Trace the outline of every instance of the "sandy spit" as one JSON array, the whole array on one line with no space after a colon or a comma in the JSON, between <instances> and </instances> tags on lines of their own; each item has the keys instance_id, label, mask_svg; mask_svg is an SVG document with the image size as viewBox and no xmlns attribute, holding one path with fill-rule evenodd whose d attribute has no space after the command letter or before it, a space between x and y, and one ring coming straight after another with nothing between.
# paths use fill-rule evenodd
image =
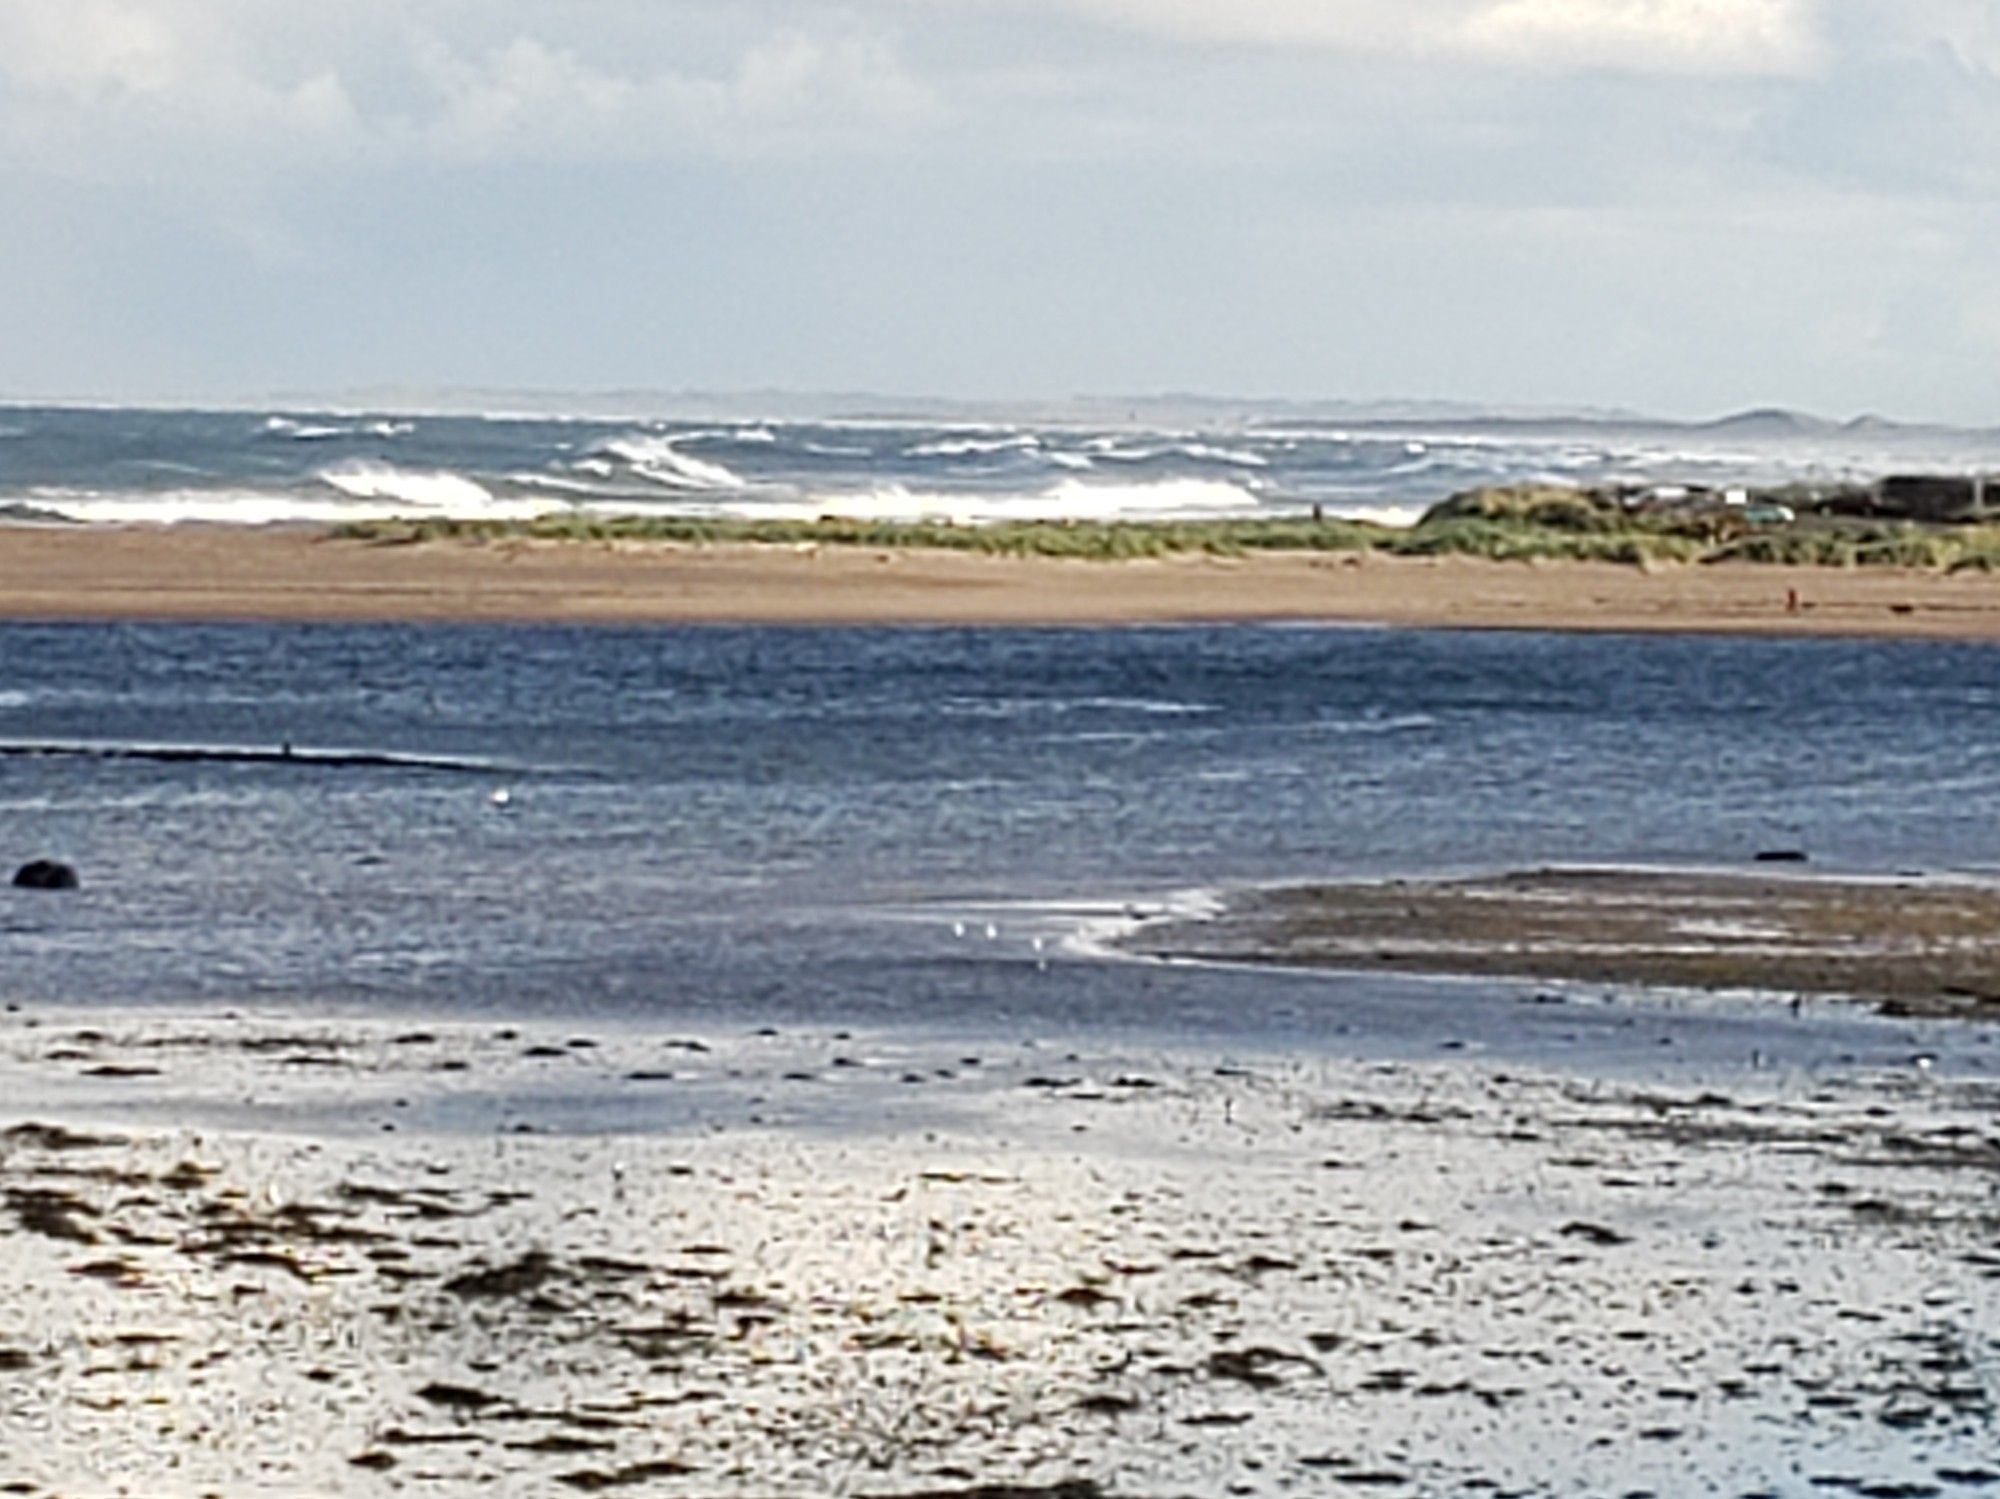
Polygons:
<instances>
[{"instance_id":1,"label":"sandy spit","mask_svg":"<svg viewBox=\"0 0 2000 1499\"><path fill-rule=\"evenodd\" d=\"M1677 870L1555 868L1462 879L1415 879L1300 886L1240 893L1213 915L1152 923L1136 932L1127 945L1152 956L1224 962L1256 962L1358 971L1507 976L1572 982L1855 999L1896 1017L2000 1022L2000 887L1914 876L1872 880Z\"/></svg>"},{"instance_id":2,"label":"sandy spit","mask_svg":"<svg viewBox=\"0 0 2000 1499\"><path fill-rule=\"evenodd\" d=\"M1734 566L1661 568L1297 554L1116 563L1002 559L923 551L449 542L395 546L343 540L311 528L0 528L0 619L533 621L590 623L1099 624L1219 621L1320 621L1436 627L1815 634L1988 638L2000 636L2000 580L1969 574Z\"/></svg>"}]
</instances>

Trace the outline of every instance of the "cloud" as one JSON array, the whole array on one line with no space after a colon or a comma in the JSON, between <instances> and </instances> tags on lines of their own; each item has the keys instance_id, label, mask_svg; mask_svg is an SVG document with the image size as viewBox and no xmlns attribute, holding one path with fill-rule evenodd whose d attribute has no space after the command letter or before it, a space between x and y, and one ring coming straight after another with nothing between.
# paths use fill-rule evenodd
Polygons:
<instances>
[{"instance_id":1,"label":"cloud","mask_svg":"<svg viewBox=\"0 0 2000 1499\"><path fill-rule=\"evenodd\" d=\"M0 6L0 72L21 84L84 99L111 94L157 94L170 88L187 73L180 36L162 8L122 0L72 0L59 6L28 0L9 0Z\"/></svg>"},{"instance_id":2,"label":"cloud","mask_svg":"<svg viewBox=\"0 0 2000 1499\"><path fill-rule=\"evenodd\" d=\"M1800 72L1816 61L1821 47L1803 0L1500 0L1466 16L1458 37L1471 52L1498 59L1553 66L1600 66L1647 71L1774 74Z\"/></svg>"},{"instance_id":3,"label":"cloud","mask_svg":"<svg viewBox=\"0 0 2000 1499\"><path fill-rule=\"evenodd\" d=\"M483 56L467 57L430 38L419 60L428 95L409 100L385 127L421 149L456 157L534 158L571 156L617 159L699 150L723 155L821 151L868 144L930 120L940 112L935 98L880 41L854 36L825 39L787 30L749 47L725 73L705 74L682 70L624 71L592 64L575 52L523 35Z\"/></svg>"},{"instance_id":4,"label":"cloud","mask_svg":"<svg viewBox=\"0 0 2000 1499\"><path fill-rule=\"evenodd\" d=\"M1055 0L1062 5L1160 34L1209 42L1396 54L1527 67L1731 74L1791 73L1810 66L1818 54L1816 0L1229 0Z\"/></svg>"},{"instance_id":5,"label":"cloud","mask_svg":"<svg viewBox=\"0 0 2000 1499\"><path fill-rule=\"evenodd\" d=\"M527 5L488 8L480 31L447 29L453 10L348 0L338 27L295 0L0 0L0 137L18 158L99 169L122 158L154 163L176 149L224 158L301 149L383 164L414 157L450 160L640 159L700 154L817 153L873 145L939 118L942 106L884 38L849 27L829 34L779 24L752 35L739 23L720 55L688 56L689 11L640 5L607 8L642 44L619 48L618 27L554 23Z\"/></svg>"}]
</instances>

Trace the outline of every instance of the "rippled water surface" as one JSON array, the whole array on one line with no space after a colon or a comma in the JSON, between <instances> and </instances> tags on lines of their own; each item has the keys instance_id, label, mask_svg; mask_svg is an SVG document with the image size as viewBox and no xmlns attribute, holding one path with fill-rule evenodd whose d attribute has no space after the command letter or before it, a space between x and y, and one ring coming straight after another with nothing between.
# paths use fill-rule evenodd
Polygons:
<instances>
[{"instance_id":1,"label":"rippled water surface","mask_svg":"<svg viewBox=\"0 0 2000 1499\"><path fill-rule=\"evenodd\" d=\"M84 873L81 897L0 900L10 989L18 996L125 1001L195 998L605 1010L852 1011L927 1021L1026 1010L1143 1020L1168 1001L1090 964L1049 976L1067 910L1156 900L1186 889L1345 872L1418 872L1559 860L1736 863L1767 847L1807 848L1821 867L1986 869L2000 828L2000 660L1988 646L1227 628L1066 631L89 626L0 628L0 858L67 858ZM162 747L237 757L107 757L85 751Z\"/></svg>"}]
</instances>

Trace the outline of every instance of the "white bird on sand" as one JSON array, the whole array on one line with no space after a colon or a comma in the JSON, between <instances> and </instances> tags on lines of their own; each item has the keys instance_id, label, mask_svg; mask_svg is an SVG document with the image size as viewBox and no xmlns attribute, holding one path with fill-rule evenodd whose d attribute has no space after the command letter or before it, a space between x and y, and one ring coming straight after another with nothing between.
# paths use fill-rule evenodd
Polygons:
<instances>
[{"instance_id":1,"label":"white bird on sand","mask_svg":"<svg viewBox=\"0 0 2000 1499\"><path fill-rule=\"evenodd\" d=\"M489 799L493 806L503 808L511 804L512 797L509 789L505 787L494 789Z\"/></svg>"}]
</instances>

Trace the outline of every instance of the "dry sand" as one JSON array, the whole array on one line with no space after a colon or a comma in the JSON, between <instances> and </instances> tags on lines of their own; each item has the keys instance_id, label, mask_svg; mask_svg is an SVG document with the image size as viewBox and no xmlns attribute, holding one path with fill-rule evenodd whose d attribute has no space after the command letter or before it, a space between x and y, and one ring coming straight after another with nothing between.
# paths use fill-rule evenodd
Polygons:
<instances>
[{"instance_id":1,"label":"dry sand","mask_svg":"<svg viewBox=\"0 0 2000 1499\"><path fill-rule=\"evenodd\" d=\"M2000 635L2000 580L1974 574L1733 566L1662 568L1298 554L1117 563L1015 560L926 551L445 542L393 546L337 539L313 529L182 528L0 528L0 619L489 620L608 623L677 622L1100 624L1194 621L1306 620L1415 626L1988 637Z\"/></svg>"},{"instance_id":2,"label":"dry sand","mask_svg":"<svg viewBox=\"0 0 2000 1499\"><path fill-rule=\"evenodd\" d=\"M811 1033L759 1035L177 1016L134 1014L0 1019L0 1451L0 1492L41 1496L488 1494L1119 1496L1262 1494L1957 1493L2000 1481L1990 1453L2000 1385L2000 1256L1993 1245L1994 1085L1913 1070L1744 1076L1724 1091L1571 1080L1482 1067L1088 1051ZM624 1099L635 1131L559 1134L564 1099ZM702 1123L672 1128L691 1097Z\"/></svg>"}]
</instances>

